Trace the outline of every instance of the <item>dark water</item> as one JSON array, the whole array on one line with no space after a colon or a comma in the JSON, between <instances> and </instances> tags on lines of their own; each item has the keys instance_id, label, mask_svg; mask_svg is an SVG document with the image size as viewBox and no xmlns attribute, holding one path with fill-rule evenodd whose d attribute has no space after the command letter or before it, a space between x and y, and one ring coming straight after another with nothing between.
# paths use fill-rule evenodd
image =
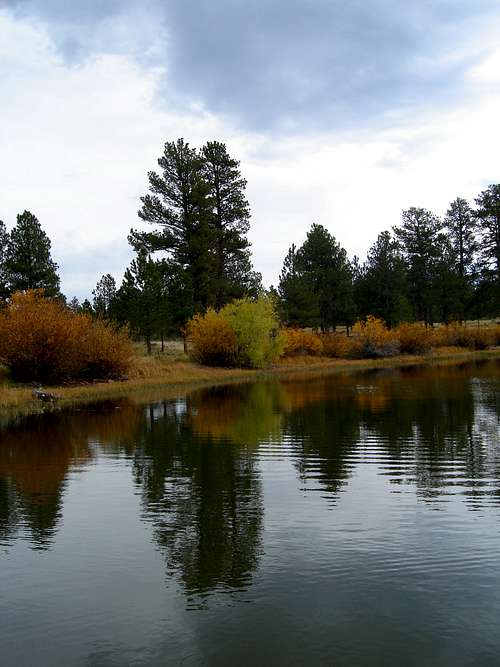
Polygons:
<instances>
[{"instance_id":1,"label":"dark water","mask_svg":"<svg viewBox=\"0 0 500 667\"><path fill-rule=\"evenodd\" d=\"M0 432L0 665L110 665L500 665L500 364L493 362L484 365L380 372L252 384L197 391L187 397L144 404L126 400L81 411L33 418Z\"/></svg>"}]
</instances>

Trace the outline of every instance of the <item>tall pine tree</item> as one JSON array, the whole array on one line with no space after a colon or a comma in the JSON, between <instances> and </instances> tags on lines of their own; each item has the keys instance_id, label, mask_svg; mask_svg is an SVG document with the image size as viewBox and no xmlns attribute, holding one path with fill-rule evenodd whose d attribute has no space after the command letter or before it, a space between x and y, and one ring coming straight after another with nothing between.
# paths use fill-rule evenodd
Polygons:
<instances>
[{"instance_id":1,"label":"tall pine tree","mask_svg":"<svg viewBox=\"0 0 500 667\"><path fill-rule=\"evenodd\" d=\"M429 324L435 321L437 300L436 293L437 265L440 249L439 236L442 228L442 224L438 217L427 209L413 207L402 212L402 225L393 229L401 246L403 254L407 263L408 272L409 294L414 310L415 318Z\"/></svg>"},{"instance_id":2,"label":"tall pine tree","mask_svg":"<svg viewBox=\"0 0 500 667\"><path fill-rule=\"evenodd\" d=\"M476 316L498 316L500 309L500 184L493 184L483 191L475 201L477 208L475 212L481 237L481 251L480 255L481 265L481 276L476 295Z\"/></svg>"},{"instance_id":3,"label":"tall pine tree","mask_svg":"<svg viewBox=\"0 0 500 667\"><path fill-rule=\"evenodd\" d=\"M482 238L482 256L485 266L492 270L497 281L500 281L500 184L493 184L483 191L475 201L477 208L476 213Z\"/></svg>"},{"instance_id":4,"label":"tall pine tree","mask_svg":"<svg viewBox=\"0 0 500 667\"><path fill-rule=\"evenodd\" d=\"M141 198L143 205L138 214L143 220L158 227L152 232L131 231L130 239L136 250L143 249L148 252L165 251L185 278L186 287L185 294L189 294L192 300L189 306L190 313L206 308L211 302L211 287L213 263L210 250L211 239L209 187L203 175L203 160L196 150L192 148L182 138L174 142L165 143L163 155L157 160L162 173L149 172L149 194Z\"/></svg>"},{"instance_id":5,"label":"tall pine tree","mask_svg":"<svg viewBox=\"0 0 500 667\"><path fill-rule=\"evenodd\" d=\"M248 202L245 196L246 180L242 177L238 161L230 157L224 144L217 141L210 141L202 149L204 177L209 187L211 210L211 224L213 232L213 245L215 257L214 283L215 297L215 307L220 308L232 299L240 297L258 288L259 277L253 272L250 257L250 244L246 236L249 230L250 211Z\"/></svg>"},{"instance_id":6,"label":"tall pine tree","mask_svg":"<svg viewBox=\"0 0 500 667\"><path fill-rule=\"evenodd\" d=\"M457 197L450 205L444 221L452 253L455 259L455 271L457 275L457 298L458 314L460 321L465 318L470 307L473 294L474 281L477 269L475 260L478 247L476 232L477 223L467 200Z\"/></svg>"}]
</instances>

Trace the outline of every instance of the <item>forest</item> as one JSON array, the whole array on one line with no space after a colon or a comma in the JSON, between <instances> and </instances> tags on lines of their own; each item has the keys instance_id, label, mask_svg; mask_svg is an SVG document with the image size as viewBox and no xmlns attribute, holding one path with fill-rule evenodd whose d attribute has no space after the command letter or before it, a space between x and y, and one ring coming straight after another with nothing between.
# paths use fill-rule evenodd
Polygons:
<instances>
[{"instance_id":1,"label":"forest","mask_svg":"<svg viewBox=\"0 0 500 667\"><path fill-rule=\"evenodd\" d=\"M166 142L156 170L148 173L149 190L141 199L138 216L146 225L130 230L127 237L135 255L118 286L113 276L106 272L92 291L92 299L79 300L61 295L58 267L52 256L51 242L34 213L23 211L9 232L4 222L0 221L0 297L6 304L15 292L42 288L47 296L59 298L70 310L128 326L135 336L144 339L149 352L153 341L178 335L193 316L211 309L218 311L237 299L267 294L272 299L283 325L329 332L342 325L348 328L369 315L383 319L390 329L403 322L435 323L497 317L500 313L500 184L490 184L471 202L457 195L442 218L426 208L412 207L402 211L400 224L380 232L363 261L349 255L324 224L311 223L301 246L292 243L284 259L278 284L264 289L260 274L253 269L249 236L251 213L239 161L230 155L224 143L210 140L199 150L182 139ZM342 221L332 221L328 226L341 226Z\"/></svg>"}]
</instances>

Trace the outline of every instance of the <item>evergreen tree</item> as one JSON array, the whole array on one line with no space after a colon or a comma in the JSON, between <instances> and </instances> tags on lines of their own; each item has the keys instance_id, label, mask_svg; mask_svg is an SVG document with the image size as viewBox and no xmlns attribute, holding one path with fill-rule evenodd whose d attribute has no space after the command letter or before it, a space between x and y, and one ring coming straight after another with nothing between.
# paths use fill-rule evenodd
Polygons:
<instances>
[{"instance_id":1,"label":"evergreen tree","mask_svg":"<svg viewBox=\"0 0 500 667\"><path fill-rule=\"evenodd\" d=\"M305 277L310 289L311 296L317 304L318 314L318 319L316 323L311 322L311 326L318 325L323 331L341 324L351 325L355 312L353 282L353 271L345 251L323 225L313 224L308 232L306 240L298 252L298 262L299 270Z\"/></svg>"},{"instance_id":2,"label":"evergreen tree","mask_svg":"<svg viewBox=\"0 0 500 667\"><path fill-rule=\"evenodd\" d=\"M202 149L203 169L204 177L209 187L212 214L211 221L213 232L215 255L215 307L220 308L231 300L245 295L255 287L256 276L252 271L250 257L249 242L246 236L249 230L250 209L245 195L246 181L241 174L238 161L230 157L224 144L217 141L207 143Z\"/></svg>"},{"instance_id":3,"label":"evergreen tree","mask_svg":"<svg viewBox=\"0 0 500 667\"><path fill-rule=\"evenodd\" d=\"M308 326L312 323L316 326L319 319L319 310L317 300L312 298L311 287L308 283L307 278L299 267L297 255L296 246L292 244L284 260L283 267L280 276L278 288L279 302L279 309L282 320L291 326Z\"/></svg>"},{"instance_id":4,"label":"evergreen tree","mask_svg":"<svg viewBox=\"0 0 500 667\"><path fill-rule=\"evenodd\" d=\"M476 235L476 220L466 199L457 197L450 205L444 221L451 246L451 250L455 257L455 269L458 279L456 286L458 301L458 314L460 320L464 319L470 306L473 292L473 286L477 268L475 261L478 245ZM451 253L447 253L450 258Z\"/></svg>"},{"instance_id":5,"label":"evergreen tree","mask_svg":"<svg viewBox=\"0 0 500 667\"><path fill-rule=\"evenodd\" d=\"M476 293L475 316L491 316L496 317L500 312L500 184L493 184L483 191L475 201L478 208L475 212L481 236L480 271L480 279Z\"/></svg>"},{"instance_id":6,"label":"evergreen tree","mask_svg":"<svg viewBox=\"0 0 500 667\"><path fill-rule=\"evenodd\" d=\"M492 271L497 281L500 281L500 184L490 185L490 186L479 195L475 202L478 207L476 211L476 216L479 222L479 226L482 237L482 256L484 265Z\"/></svg>"},{"instance_id":7,"label":"evergreen tree","mask_svg":"<svg viewBox=\"0 0 500 667\"><path fill-rule=\"evenodd\" d=\"M51 243L36 217L28 211L24 211L24 213L17 216L17 223L10 233L6 251L5 270L7 277L10 291L44 288L47 296L54 296L59 294L59 278L57 274L58 265L51 259Z\"/></svg>"},{"instance_id":8,"label":"evergreen tree","mask_svg":"<svg viewBox=\"0 0 500 667\"><path fill-rule=\"evenodd\" d=\"M322 225L313 224L308 232L306 240L298 251L293 245L286 256L280 278L279 291L283 316L288 323L302 326L319 327L324 330L342 323L349 325L354 318L353 272L345 251Z\"/></svg>"},{"instance_id":9,"label":"evergreen tree","mask_svg":"<svg viewBox=\"0 0 500 667\"><path fill-rule=\"evenodd\" d=\"M4 222L0 220L0 299L5 299L9 295L6 265L6 259L9 236L5 226Z\"/></svg>"},{"instance_id":10,"label":"evergreen tree","mask_svg":"<svg viewBox=\"0 0 500 667\"><path fill-rule=\"evenodd\" d=\"M141 198L142 206L138 216L147 222L159 226L152 232L131 231L130 240L136 250L145 249L148 253L160 250L167 251L169 257L176 265L178 274L184 276L186 284L185 294L191 294L190 313L207 307L211 302L211 289L213 261L210 251L211 236L209 188L203 176L203 160L196 150L190 147L182 138L174 142L166 142L163 155L157 160L162 173L149 172L150 194Z\"/></svg>"},{"instance_id":11,"label":"evergreen tree","mask_svg":"<svg viewBox=\"0 0 500 667\"><path fill-rule=\"evenodd\" d=\"M356 297L360 317L365 317L370 314L383 319L390 326L394 326L403 320L411 319L411 309L407 296L407 283L405 263L400 251L398 243L394 240L389 231L384 231L378 235L377 241L373 245L368 252L366 261L361 269L355 273Z\"/></svg>"},{"instance_id":12,"label":"evergreen tree","mask_svg":"<svg viewBox=\"0 0 500 667\"><path fill-rule=\"evenodd\" d=\"M409 296L414 309L414 315L417 320L423 320L427 325L435 321L436 299L437 262L439 255L439 237L442 227L440 220L431 212L425 209L413 207L402 212L402 226L393 228L400 245L407 264L409 289Z\"/></svg>"},{"instance_id":13,"label":"evergreen tree","mask_svg":"<svg viewBox=\"0 0 500 667\"><path fill-rule=\"evenodd\" d=\"M112 314L113 306L116 295L116 283L114 278L110 274L106 274L101 277L92 293L93 295L93 308L94 312L98 317L109 318Z\"/></svg>"},{"instance_id":14,"label":"evergreen tree","mask_svg":"<svg viewBox=\"0 0 500 667\"><path fill-rule=\"evenodd\" d=\"M454 247L452 239L444 233L439 233L436 238L436 257L434 265L432 296L434 300L432 313L435 319L447 323L452 320L463 319L464 310L467 305L467 294L464 290L464 283L459 274L459 256Z\"/></svg>"},{"instance_id":15,"label":"evergreen tree","mask_svg":"<svg viewBox=\"0 0 500 667\"><path fill-rule=\"evenodd\" d=\"M148 354L152 354L152 337L159 332L162 327L162 319L165 315L163 308L164 288L160 266L142 249L137 254L136 258L132 260L130 267L126 269L121 287L116 296L116 312L119 319L130 323L131 327L136 333L144 338Z\"/></svg>"}]
</instances>

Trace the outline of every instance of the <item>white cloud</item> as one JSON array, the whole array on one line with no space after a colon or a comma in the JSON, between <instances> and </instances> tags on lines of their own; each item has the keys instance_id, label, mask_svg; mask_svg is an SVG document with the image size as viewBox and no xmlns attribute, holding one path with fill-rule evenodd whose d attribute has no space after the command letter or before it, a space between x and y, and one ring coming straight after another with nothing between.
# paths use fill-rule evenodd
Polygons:
<instances>
[{"instance_id":1,"label":"white cloud","mask_svg":"<svg viewBox=\"0 0 500 667\"><path fill-rule=\"evenodd\" d=\"M425 206L443 215L449 201L459 195L471 198L490 182L498 181L497 157L500 149L497 121L500 113L500 96L487 84L495 73L495 56L486 55L469 75L470 93L450 114L437 111L424 118L405 113L392 129L364 131L357 136L332 132L281 139L241 132L231 124L194 103L187 114L170 106L163 88L160 105L158 88L166 73L124 55L98 55L70 66L60 58L43 25L0 12L0 146L1 217L11 226L17 213L27 208L37 215L53 241L53 255L61 265L63 290L69 294L88 295L100 274L110 271L119 280L129 257L126 236L131 226L138 226L139 197L147 190L147 171L155 166L164 141L183 136L196 146L213 137L226 141L232 154L241 159L253 213L251 234L255 264L267 283L276 282L285 252L292 242L301 243L311 222L324 223L350 253L364 254L379 232L399 222L401 209L412 205Z\"/></svg>"}]
</instances>

